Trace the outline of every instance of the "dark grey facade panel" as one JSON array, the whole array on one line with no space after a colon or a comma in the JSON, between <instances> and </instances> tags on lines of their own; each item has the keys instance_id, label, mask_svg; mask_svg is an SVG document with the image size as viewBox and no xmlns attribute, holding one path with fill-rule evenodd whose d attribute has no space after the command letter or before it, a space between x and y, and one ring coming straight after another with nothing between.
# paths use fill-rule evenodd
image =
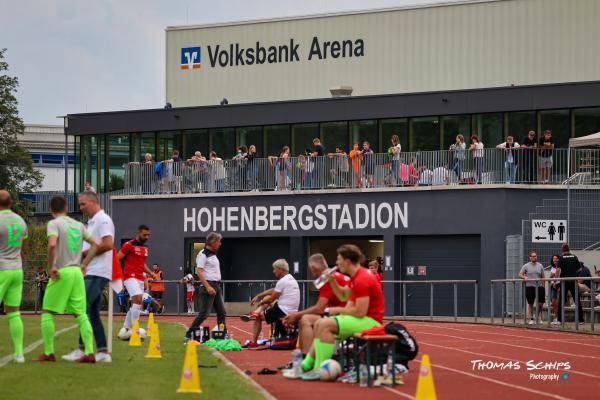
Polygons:
<instances>
[{"instance_id":1,"label":"dark grey facade panel","mask_svg":"<svg viewBox=\"0 0 600 400\"><path fill-rule=\"evenodd\" d=\"M397 241L405 236L478 235L480 242L480 309L483 314L489 313L489 280L505 277L505 236L521 233L521 222L545 199L566 198L565 190L539 189L486 188L480 187L449 190L405 190L380 192L323 193L222 196L168 196L157 198L116 198L113 203L113 217L115 221L117 244L121 238L131 237L137 226L143 222L154 230L150 242L150 262L158 262L164 266L167 277L180 276L179 266L185 265L186 239L202 239L207 234L196 226L195 231L190 220L194 212L196 217L202 212L200 224L208 225L207 215L216 210L221 229L221 217L225 215L225 230L219 229L224 235L224 249L239 242L240 252L250 259L261 251L261 246L272 238L287 238L278 246L284 248L289 239L288 262L301 262L301 271L305 271L306 256L308 252L308 237L382 236L384 240L384 254L390 257L391 265L384 271L386 280L399 279L402 260L402 248ZM332 212L326 213L326 223L301 230L296 218L296 230L290 225L284 230L281 218L264 230L239 231L241 210L269 210L275 216L281 216L285 206L291 214L293 208L297 212L303 207L315 211L317 207L342 207L337 210L338 228L344 204L351 211L363 207L368 209L381 206L381 220L387 219L386 203L392 208L397 204L405 216L406 227L400 218L396 227L393 222L384 228L376 224L352 229L345 223L341 229L334 229ZM231 279L264 279L268 271L248 269L238 275L235 269L226 275ZM393 288L385 289L387 315L395 313L395 305L400 301L399 294ZM364 214L356 220L356 214L346 216L355 225L365 222ZM228 214L238 218L229 225L238 231L227 231ZM231 238L249 238L242 243ZM277 256L269 250L270 258ZM296 278L307 278L302 274Z\"/></svg>"},{"instance_id":2,"label":"dark grey facade panel","mask_svg":"<svg viewBox=\"0 0 600 400\"><path fill-rule=\"evenodd\" d=\"M578 83L528 86L437 92L308 100L247 104L230 104L226 106L208 106L165 110L161 109L81 114L70 114L67 133L73 135L108 134L166 130L247 126L368 119L497 112L600 106L600 81Z\"/></svg>"}]
</instances>

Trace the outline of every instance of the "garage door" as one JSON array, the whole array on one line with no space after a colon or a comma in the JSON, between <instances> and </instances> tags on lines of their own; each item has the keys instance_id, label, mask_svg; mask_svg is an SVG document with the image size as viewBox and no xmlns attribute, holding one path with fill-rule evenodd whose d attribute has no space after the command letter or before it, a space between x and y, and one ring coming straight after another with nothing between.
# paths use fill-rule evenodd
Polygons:
<instances>
[{"instance_id":1,"label":"garage door","mask_svg":"<svg viewBox=\"0 0 600 400\"><path fill-rule=\"evenodd\" d=\"M480 235L436 235L434 236L406 236L401 238L402 270L402 280L415 281L438 280L480 280ZM406 284L406 311L408 315L430 315L430 284ZM436 285L434 287L433 305L434 315L454 316L454 290L452 284ZM472 316L474 312L474 285L460 284L458 288L458 316ZM400 313L401 309L397 309L395 313Z\"/></svg>"}]
</instances>

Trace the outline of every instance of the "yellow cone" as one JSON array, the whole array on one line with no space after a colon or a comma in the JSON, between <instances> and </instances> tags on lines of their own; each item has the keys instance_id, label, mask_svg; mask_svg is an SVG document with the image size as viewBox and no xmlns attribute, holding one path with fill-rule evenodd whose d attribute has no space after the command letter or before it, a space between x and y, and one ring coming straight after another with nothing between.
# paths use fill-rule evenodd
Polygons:
<instances>
[{"instance_id":1,"label":"yellow cone","mask_svg":"<svg viewBox=\"0 0 600 400\"><path fill-rule=\"evenodd\" d=\"M416 393L415 398L417 400L435 400L437 399L431 366L429 356L427 355L423 355L421 361L421 365L419 370L419 374Z\"/></svg>"},{"instance_id":2,"label":"yellow cone","mask_svg":"<svg viewBox=\"0 0 600 400\"><path fill-rule=\"evenodd\" d=\"M190 341L189 341L186 348L186 352L181 377L179 388L177 389L177 393L202 393L200 385L200 379L198 370L198 366L196 346Z\"/></svg>"},{"instance_id":3,"label":"yellow cone","mask_svg":"<svg viewBox=\"0 0 600 400\"><path fill-rule=\"evenodd\" d=\"M140 347L142 346L141 339L139 332L139 328L140 328L138 320L134 320L134 325L132 330L132 334L129 341L129 346L136 347Z\"/></svg>"},{"instance_id":4,"label":"yellow cone","mask_svg":"<svg viewBox=\"0 0 600 400\"><path fill-rule=\"evenodd\" d=\"M149 344L147 353L145 357L148 358L162 358L161 354L160 343L159 329L157 324L153 324L151 328L152 330Z\"/></svg>"},{"instance_id":5,"label":"yellow cone","mask_svg":"<svg viewBox=\"0 0 600 400\"><path fill-rule=\"evenodd\" d=\"M154 318L154 314L152 313L150 313L148 318L147 329L147 336L151 336L153 332L153 327L155 324Z\"/></svg>"}]
</instances>

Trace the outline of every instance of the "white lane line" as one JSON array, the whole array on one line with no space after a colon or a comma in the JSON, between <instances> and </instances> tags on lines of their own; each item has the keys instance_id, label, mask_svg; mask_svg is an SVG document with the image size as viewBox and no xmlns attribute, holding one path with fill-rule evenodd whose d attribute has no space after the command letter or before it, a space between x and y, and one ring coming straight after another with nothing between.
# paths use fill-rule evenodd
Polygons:
<instances>
[{"instance_id":1,"label":"white lane line","mask_svg":"<svg viewBox=\"0 0 600 400\"><path fill-rule=\"evenodd\" d=\"M233 328L245 333L250 334L248 335L253 335L253 333L242 329L235 326L228 326L228 328Z\"/></svg>"},{"instance_id":2,"label":"white lane line","mask_svg":"<svg viewBox=\"0 0 600 400\"><path fill-rule=\"evenodd\" d=\"M482 331L468 330L456 328L435 326L428 326L431 328L436 328L446 330L451 330L461 332L476 333L480 333L488 335L492 335L507 336L513 338L521 338L536 341L561 342L571 341L575 342L579 346L585 346L597 348L600 348L600 345L597 345L585 343L581 343L580 340L585 338L576 339L576 338L571 339L561 338L562 339L548 338L542 338L531 336L525 336L512 334L500 333L494 332L493 330L487 331ZM421 327L427 327L427 325L418 325Z\"/></svg>"},{"instance_id":3,"label":"white lane line","mask_svg":"<svg viewBox=\"0 0 600 400\"><path fill-rule=\"evenodd\" d=\"M31 344L24 348L24 354L29 353L44 343L43 339L39 339ZM0 368L12 361L15 355L9 355L0 359ZM69 327L60 330L55 332L54 336L56 337L63 333L78 327L78 323Z\"/></svg>"},{"instance_id":4,"label":"white lane line","mask_svg":"<svg viewBox=\"0 0 600 400\"><path fill-rule=\"evenodd\" d=\"M597 360L600 360L600 357L590 356L586 355L569 353L552 350L542 349L531 346L524 346L513 344L496 341L490 341L486 340L449 335L445 334L425 332L419 332L419 334L439 336L470 341L474 341L484 343L488 343L496 345L502 345L512 347L521 348L529 350L540 351L557 354L575 357L585 358Z\"/></svg>"},{"instance_id":5,"label":"white lane line","mask_svg":"<svg viewBox=\"0 0 600 400\"><path fill-rule=\"evenodd\" d=\"M438 364L431 364L433 367L453 372L471 377L477 379L483 380L500 385L512 388L521 390L543 396L560 400L568 400L569 398L558 395L551 393L540 391L526 387L505 382L490 378L480 376L470 373L458 370Z\"/></svg>"},{"instance_id":6,"label":"white lane line","mask_svg":"<svg viewBox=\"0 0 600 400\"><path fill-rule=\"evenodd\" d=\"M442 348L443 349L456 351L473 355L504 360L509 361L518 361L524 363L526 361L516 359L512 359L504 357L487 354L479 353L457 348L440 345L419 341L419 343L434 347ZM568 370L569 373L571 373L588 377L598 379L600 379L600 376L586 373L573 370Z\"/></svg>"},{"instance_id":7,"label":"white lane line","mask_svg":"<svg viewBox=\"0 0 600 400\"><path fill-rule=\"evenodd\" d=\"M415 399L415 397L388 387L382 386L382 388L388 391L403 397L413 400Z\"/></svg>"}]
</instances>

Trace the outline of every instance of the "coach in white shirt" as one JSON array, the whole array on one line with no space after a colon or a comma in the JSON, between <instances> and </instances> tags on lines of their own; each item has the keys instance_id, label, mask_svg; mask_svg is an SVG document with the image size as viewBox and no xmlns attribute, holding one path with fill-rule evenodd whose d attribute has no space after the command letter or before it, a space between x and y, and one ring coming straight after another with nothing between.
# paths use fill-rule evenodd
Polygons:
<instances>
[{"instance_id":1,"label":"coach in white shirt","mask_svg":"<svg viewBox=\"0 0 600 400\"><path fill-rule=\"evenodd\" d=\"M100 311L102 303L102 294L105 287L112 279L113 250L115 230L112 219L100 207L97 194L92 191L85 191L79 195L79 207L83 214L90 218L87 224L88 229L94 238L95 242L99 244L96 254L85 271L85 280L87 312L92 327L97 349L96 362L112 362L111 356L108 352L106 337L100 315ZM78 361L83 355L83 343L80 336L79 341L79 348L64 356L62 358L68 361ZM84 256L89 248L88 244L84 242Z\"/></svg>"},{"instance_id":2,"label":"coach in white shirt","mask_svg":"<svg viewBox=\"0 0 600 400\"><path fill-rule=\"evenodd\" d=\"M257 346L257 341L261 331L261 325L263 318L268 325L279 321L290 313L298 311L300 300L300 293L299 286L295 278L289 272L289 265L285 259L278 259L272 264L273 274L279 279L275 287L262 292L257 295L252 299L251 304L258 304L260 309L265 305L274 304L262 313L253 314L255 317L253 329L253 341L247 347L251 348Z\"/></svg>"},{"instance_id":3,"label":"coach in white shirt","mask_svg":"<svg viewBox=\"0 0 600 400\"><path fill-rule=\"evenodd\" d=\"M192 332L199 328L214 307L217 315L217 324L225 324L226 320L226 313L222 290L220 284L221 278L220 263L216 253L221 246L222 235L216 232L212 232L207 235L205 242L205 247L198 255L196 259L196 273L202 285L199 290L200 303L200 309L198 314L188 329L186 334L186 338L191 338Z\"/></svg>"}]
</instances>

